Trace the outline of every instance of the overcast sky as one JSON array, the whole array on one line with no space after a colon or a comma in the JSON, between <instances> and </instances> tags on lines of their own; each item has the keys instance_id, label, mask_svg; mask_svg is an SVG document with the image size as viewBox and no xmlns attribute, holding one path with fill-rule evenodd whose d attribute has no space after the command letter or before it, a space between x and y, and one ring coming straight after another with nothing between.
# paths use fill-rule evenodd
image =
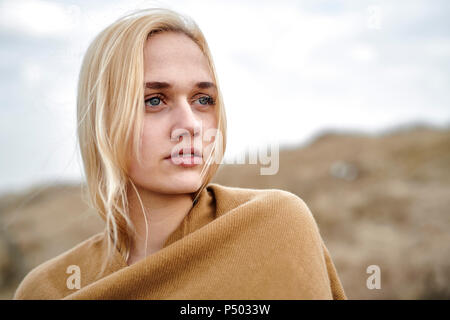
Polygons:
<instances>
[{"instance_id":1,"label":"overcast sky","mask_svg":"<svg viewBox=\"0 0 450 320\"><path fill-rule=\"evenodd\" d=\"M228 142L225 161L252 147L278 142L282 145L300 145L323 130L359 130L372 133L418 121L442 126L450 123L449 75L450 67L450 0L345 1L332 0L286 1L112 1L88 0L76 1L0 0L0 192L19 189L37 183L80 179L82 170L76 143L76 84L82 57L90 41L104 28L122 15L134 9L160 5L171 8L194 18L207 38L215 61L225 101L228 124Z\"/></svg>"}]
</instances>

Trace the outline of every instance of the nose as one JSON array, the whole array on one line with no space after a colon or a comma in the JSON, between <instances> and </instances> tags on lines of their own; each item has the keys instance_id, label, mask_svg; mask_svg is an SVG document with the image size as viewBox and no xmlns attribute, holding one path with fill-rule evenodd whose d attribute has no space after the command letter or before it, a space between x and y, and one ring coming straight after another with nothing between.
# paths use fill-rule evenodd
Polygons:
<instances>
[{"instance_id":1,"label":"nose","mask_svg":"<svg viewBox=\"0 0 450 320\"><path fill-rule=\"evenodd\" d=\"M200 134L202 126L201 121L195 113L190 104L186 101L181 101L183 102L178 103L174 109L173 116L174 121L171 130L171 141L180 141L183 136L195 137Z\"/></svg>"}]
</instances>

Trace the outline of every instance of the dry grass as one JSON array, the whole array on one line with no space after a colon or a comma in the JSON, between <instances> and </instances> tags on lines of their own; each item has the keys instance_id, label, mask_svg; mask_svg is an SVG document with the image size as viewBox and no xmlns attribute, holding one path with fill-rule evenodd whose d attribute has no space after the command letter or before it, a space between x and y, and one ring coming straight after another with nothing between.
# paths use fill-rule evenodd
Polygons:
<instances>
[{"instance_id":1,"label":"dry grass","mask_svg":"<svg viewBox=\"0 0 450 320\"><path fill-rule=\"evenodd\" d=\"M353 133L344 134L326 133L320 135L307 145L280 151L280 170L275 176L260 176L258 165L223 165L212 182L239 187L264 188L279 188L297 194L307 203L316 219L325 242L331 254L349 299L450 299L450 211L450 131L421 127L416 127L390 132L380 136L370 136ZM20 194L4 195L0 200L0 221L3 227L0 232L0 298L9 299L24 274L34 266L64 251L100 230L102 222L80 199L80 186L40 186ZM369 290L366 286L366 268L373 264L381 267L381 290Z\"/></svg>"}]
</instances>

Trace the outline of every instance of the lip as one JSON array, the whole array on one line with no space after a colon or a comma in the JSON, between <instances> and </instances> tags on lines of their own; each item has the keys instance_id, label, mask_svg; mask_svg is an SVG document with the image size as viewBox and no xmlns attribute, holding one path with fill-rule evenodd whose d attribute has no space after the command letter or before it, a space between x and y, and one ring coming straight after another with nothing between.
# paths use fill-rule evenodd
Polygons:
<instances>
[{"instance_id":1,"label":"lip","mask_svg":"<svg viewBox=\"0 0 450 320\"><path fill-rule=\"evenodd\" d=\"M169 160L172 164L183 167L193 167L198 165L202 163L202 158L203 160L202 154L200 150L192 147L193 148L180 148L176 150L170 155L164 158L165 160ZM194 156L187 157L183 157L182 155L183 153L183 149L187 153L189 153Z\"/></svg>"},{"instance_id":2,"label":"lip","mask_svg":"<svg viewBox=\"0 0 450 320\"><path fill-rule=\"evenodd\" d=\"M186 148L180 148L175 150L169 155L164 158L165 159L170 159L173 157L177 158L180 157L180 154L181 156L184 150L187 153L193 154L196 157L202 157L202 153L199 149L192 147L189 150L189 147L184 147Z\"/></svg>"},{"instance_id":3,"label":"lip","mask_svg":"<svg viewBox=\"0 0 450 320\"><path fill-rule=\"evenodd\" d=\"M188 168L192 167L197 166L202 162L202 158L200 157L180 157L178 158L170 158L166 160L172 161L170 162L173 164L179 166Z\"/></svg>"}]
</instances>

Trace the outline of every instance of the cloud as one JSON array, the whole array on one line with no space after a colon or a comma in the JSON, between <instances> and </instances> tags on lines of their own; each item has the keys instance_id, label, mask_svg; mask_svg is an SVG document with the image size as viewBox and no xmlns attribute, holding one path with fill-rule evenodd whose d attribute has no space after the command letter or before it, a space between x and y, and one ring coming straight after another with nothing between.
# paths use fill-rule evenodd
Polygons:
<instances>
[{"instance_id":1,"label":"cloud","mask_svg":"<svg viewBox=\"0 0 450 320\"><path fill-rule=\"evenodd\" d=\"M63 36L71 32L76 24L80 14L79 6L73 5L64 5L59 3L40 0L9 0L0 3L0 28L11 33L22 33L39 37L48 37Z\"/></svg>"},{"instance_id":2,"label":"cloud","mask_svg":"<svg viewBox=\"0 0 450 320\"><path fill-rule=\"evenodd\" d=\"M206 36L216 64L227 110L229 133L227 153L231 156L249 145L262 145L272 136L281 142L298 144L325 127L371 130L379 130L398 123L422 119L435 123L448 122L450 97L449 88L450 21L446 16L450 5L449 1L383 0L369 2L319 0L295 1L180 1L170 1L170 7L194 18ZM78 1L75 7L71 1L8 0L0 3L0 93L3 99L0 108L1 133L0 148L11 151L1 164L0 173L4 182L24 181L31 176L25 167L27 157L34 156L36 177L41 171L50 176L60 173L70 159L74 145L76 84L82 57L89 43L97 33L121 15L135 8L157 3L153 1ZM73 176L81 171L78 167L71 167L70 171ZM377 21L379 28L373 28L373 21ZM47 160L47 170L41 170ZM371 4L377 10L369 10Z\"/></svg>"}]
</instances>

